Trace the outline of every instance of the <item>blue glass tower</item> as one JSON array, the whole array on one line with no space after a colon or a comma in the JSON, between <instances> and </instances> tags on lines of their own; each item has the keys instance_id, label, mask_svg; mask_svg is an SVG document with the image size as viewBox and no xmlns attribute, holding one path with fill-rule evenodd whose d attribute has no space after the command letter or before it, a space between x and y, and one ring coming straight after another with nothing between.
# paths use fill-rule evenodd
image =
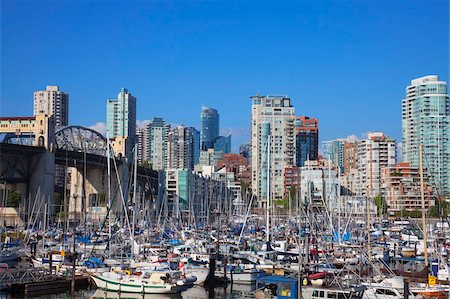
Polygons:
<instances>
[{"instance_id":1,"label":"blue glass tower","mask_svg":"<svg viewBox=\"0 0 450 299\"><path fill-rule=\"evenodd\" d=\"M201 118L201 132L200 141L202 150L206 150L210 148L214 148L214 143L219 135L219 114L217 110L212 108L206 107L202 107Z\"/></svg>"}]
</instances>

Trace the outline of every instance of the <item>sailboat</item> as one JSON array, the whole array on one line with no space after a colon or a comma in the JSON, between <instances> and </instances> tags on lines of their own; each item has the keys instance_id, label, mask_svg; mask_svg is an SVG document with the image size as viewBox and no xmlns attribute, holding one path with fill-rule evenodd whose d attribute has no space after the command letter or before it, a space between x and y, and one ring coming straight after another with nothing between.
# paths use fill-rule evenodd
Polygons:
<instances>
[{"instance_id":1,"label":"sailboat","mask_svg":"<svg viewBox=\"0 0 450 299\"><path fill-rule=\"evenodd\" d=\"M90 275L98 288L110 291L115 291L131 293L152 294L173 294L180 293L193 285L195 279L191 278L184 278L181 272L168 269L158 269L156 270L146 270L142 272L130 273L122 273L108 272L93 274Z\"/></svg>"}]
</instances>

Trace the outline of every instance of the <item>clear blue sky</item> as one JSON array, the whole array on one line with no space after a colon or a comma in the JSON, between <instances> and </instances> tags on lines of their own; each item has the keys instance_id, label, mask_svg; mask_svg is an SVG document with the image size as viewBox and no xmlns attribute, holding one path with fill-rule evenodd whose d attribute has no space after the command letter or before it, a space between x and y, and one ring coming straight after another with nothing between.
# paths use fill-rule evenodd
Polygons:
<instances>
[{"instance_id":1,"label":"clear blue sky","mask_svg":"<svg viewBox=\"0 0 450 299\"><path fill-rule=\"evenodd\" d=\"M246 1L162 1L158 2L118 1L21 1L1 0L1 116L31 115L33 111L33 91L43 89L48 85L59 85L62 90L70 93L70 123L87 126L106 121L106 99L115 97L122 86L128 88L138 99L138 120L161 116L172 123L199 126L202 104L218 109L221 116L221 128L233 132L233 150L237 149L239 144L250 139L250 97L258 91L262 94L285 94L291 97L297 114L319 118L321 141L354 134L360 138L365 132L380 130L401 141L401 101L406 86L412 78L437 73L444 81L449 79L449 1L296 1L292 2Z\"/></svg>"}]
</instances>

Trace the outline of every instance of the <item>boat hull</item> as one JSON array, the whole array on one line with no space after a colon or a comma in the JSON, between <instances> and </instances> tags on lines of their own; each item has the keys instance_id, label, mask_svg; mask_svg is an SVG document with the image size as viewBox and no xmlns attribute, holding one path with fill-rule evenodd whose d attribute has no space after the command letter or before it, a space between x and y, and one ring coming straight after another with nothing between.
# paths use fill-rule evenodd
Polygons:
<instances>
[{"instance_id":1,"label":"boat hull","mask_svg":"<svg viewBox=\"0 0 450 299\"><path fill-rule=\"evenodd\" d=\"M132 293L155 294L174 294L179 293L187 289L187 286L170 285L154 284L144 284L129 282L130 281L124 282L116 281L103 277L99 275L90 275L91 279L96 283L97 288L110 291L123 292Z\"/></svg>"},{"instance_id":2,"label":"boat hull","mask_svg":"<svg viewBox=\"0 0 450 299\"><path fill-rule=\"evenodd\" d=\"M207 277L209 273L209 269L207 268L199 267L197 268L193 267L185 270L186 277L195 277L197 278L195 282L193 283L200 285L201 285L205 282Z\"/></svg>"},{"instance_id":3,"label":"boat hull","mask_svg":"<svg viewBox=\"0 0 450 299\"><path fill-rule=\"evenodd\" d=\"M18 259L18 255L16 254L10 254L6 255L0 255L0 262L3 263L17 261Z\"/></svg>"}]
</instances>

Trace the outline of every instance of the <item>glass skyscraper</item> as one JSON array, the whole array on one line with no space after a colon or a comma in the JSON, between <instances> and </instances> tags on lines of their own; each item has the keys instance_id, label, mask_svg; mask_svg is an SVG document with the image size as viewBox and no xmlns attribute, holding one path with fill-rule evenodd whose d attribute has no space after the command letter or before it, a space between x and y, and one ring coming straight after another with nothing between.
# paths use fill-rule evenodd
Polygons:
<instances>
[{"instance_id":1,"label":"glass skyscraper","mask_svg":"<svg viewBox=\"0 0 450 299\"><path fill-rule=\"evenodd\" d=\"M201 137L200 135L201 149L206 150L210 148L214 148L214 143L219 135L219 114L217 110L212 108L206 107L202 107L201 118Z\"/></svg>"},{"instance_id":2,"label":"glass skyscraper","mask_svg":"<svg viewBox=\"0 0 450 299\"><path fill-rule=\"evenodd\" d=\"M314 118L310 118L305 116L301 116L294 120L295 133L296 147L296 166L305 166L305 160L318 160L318 119Z\"/></svg>"},{"instance_id":3,"label":"glass skyscraper","mask_svg":"<svg viewBox=\"0 0 450 299\"><path fill-rule=\"evenodd\" d=\"M107 99L107 127L109 134L109 138L122 137L127 138L127 148L126 152L129 153L134 146L136 142L136 99L126 88L122 88L118 95L117 99Z\"/></svg>"},{"instance_id":4,"label":"glass skyscraper","mask_svg":"<svg viewBox=\"0 0 450 299\"><path fill-rule=\"evenodd\" d=\"M439 196L445 196L450 198L450 108L449 97L447 93L447 82L439 80L439 76L434 75L413 79L410 84L406 89L406 95L402 102L402 139L403 161L410 162L414 166L419 166L419 145L422 144L423 152L423 166L428 170L431 184Z\"/></svg>"},{"instance_id":5,"label":"glass skyscraper","mask_svg":"<svg viewBox=\"0 0 450 299\"><path fill-rule=\"evenodd\" d=\"M225 136L221 136L217 137L214 143L214 150L217 151L221 151L225 154L227 154L231 152L231 135L230 135L226 137Z\"/></svg>"},{"instance_id":6,"label":"glass skyscraper","mask_svg":"<svg viewBox=\"0 0 450 299\"><path fill-rule=\"evenodd\" d=\"M334 139L336 140L327 141L323 141L322 144L322 151L323 159L327 160L331 160L336 166L340 167L341 171L341 173L343 173L344 167L344 149L345 139Z\"/></svg>"}]
</instances>

